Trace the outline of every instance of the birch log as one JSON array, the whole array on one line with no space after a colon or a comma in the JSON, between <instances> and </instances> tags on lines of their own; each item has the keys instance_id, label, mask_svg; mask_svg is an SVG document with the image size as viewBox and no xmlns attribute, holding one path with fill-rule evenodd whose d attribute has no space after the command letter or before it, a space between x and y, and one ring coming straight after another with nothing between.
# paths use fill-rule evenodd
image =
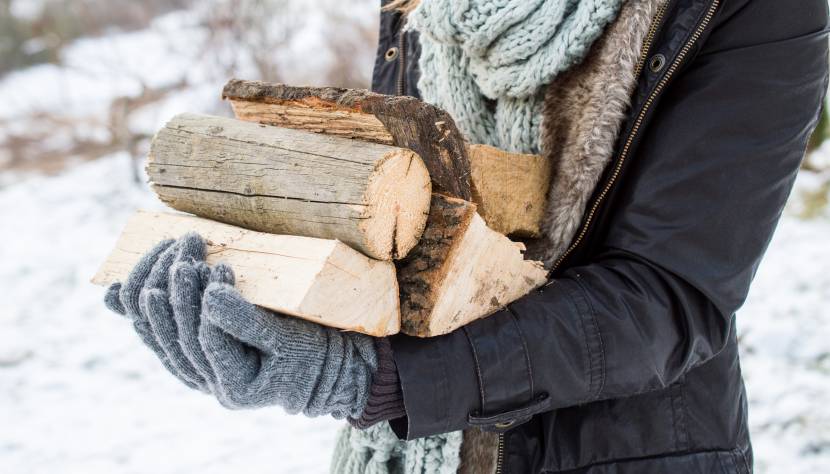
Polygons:
<instances>
[{"instance_id":1,"label":"birch log","mask_svg":"<svg viewBox=\"0 0 830 474\"><path fill-rule=\"evenodd\" d=\"M232 80L224 88L223 97L230 101L236 117L242 120L383 144L392 144L413 149L424 159L433 179L433 191L475 202L481 215L489 227L506 235L521 237L539 237L551 175L551 164L544 156L510 153L487 145L467 144L445 111L411 97L392 97L351 89L297 87L253 81ZM420 136L437 141L437 145L428 143ZM462 183L461 187L453 188L452 183Z\"/></svg>"},{"instance_id":2,"label":"birch log","mask_svg":"<svg viewBox=\"0 0 830 474\"><path fill-rule=\"evenodd\" d=\"M191 114L182 114L172 119L154 138L146 169L154 190L166 204L181 211L263 232L338 239L373 258L384 260L404 257L417 242L426 222L431 191L430 175L419 156L408 149L256 124L232 119Z\"/></svg>"},{"instance_id":3,"label":"birch log","mask_svg":"<svg viewBox=\"0 0 830 474\"><path fill-rule=\"evenodd\" d=\"M434 193L427 227L419 243L405 260L398 264L398 280L401 292L402 332L419 337L430 337L448 333L474 320L488 315L545 283L547 273L540 262L523 260L523 244L513 242L497 232L488 228L476 211L475 204Z\"/></svg>"},{"instance_id":4,"label":"birch log","mask_svg":"<svg viewBox=\"0 0 830 474\"><path fill-rule=\"evenodd\" d=\"M93 279L93 283L103 285L124 280L142 255L161 240L179 237L190 231L198 232L208 242L207 263L212 264L222 261L230 265L235 272L237 288L248 301L265 308L325 325L380 337L397 333L400 326L399 298L394 263L369 259L338 241L313 238L261 233L188 215L140 211L131 218L119 239L116 246Z\"/></svg>"}]
</instances>

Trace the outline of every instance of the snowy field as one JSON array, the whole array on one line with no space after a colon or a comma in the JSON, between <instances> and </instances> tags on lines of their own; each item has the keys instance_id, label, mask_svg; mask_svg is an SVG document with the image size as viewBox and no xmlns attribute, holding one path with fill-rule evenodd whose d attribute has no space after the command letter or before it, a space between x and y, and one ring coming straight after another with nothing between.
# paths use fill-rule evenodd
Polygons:
<instances>
[{"instance_id":1,"label":"snowy field","mask_svg":"<svg viewBox=\"0 0 830 474\"><path fill-rule=\"evenodd\" d=\"M325 473L339 421L285 415L280 408L241 412L229 412L210 397L189 390L164 371L154 355L141 344L127 321L107 311L102 304L103 289L88 282L135 208L162 208L145 186L134 182L129 158L121 153L91 162L80 161L54 177L0 173L0 263L0 474L191 473ZM784 218L739 319L744 373L748 387L757 472L761 474L830 473L830 262L828 247L830 215L811 220L797 219L798 199ZM26 118L41 110L59 110L68 119L90 122L83 130L91 138L107 132L95 119L105 116L113 98L139 92L143 85L162 85L186 79L193 84L131 118L130 128L152 133L174 114L185 111L229 113L216 97L228 73L205 59L198 47L207 37L195 14L178 12L161 17L145 30L79 40L64 50L63 66L41 65L11 74L0 80L0 119L18 127L37 127ZM313 71L327 61L318 31L332 31L307 12L309 34L298 34L283 65L309 75L287 78L291 82L310 82ZM365 0L347 14L365 19L377 2ZM250 58L242 58L233 73L240 77L251 77ZM44 146L60 149L71 138L57 133ZM371 46L355 55L371 71ZM800 181L799 190L819 186L807 175ZM179 38L180 48L170 49L169 37ZM830 143L819 154L830 163ZM320 0L333 9L337 0Z\"/></svg>"}]
</instances>

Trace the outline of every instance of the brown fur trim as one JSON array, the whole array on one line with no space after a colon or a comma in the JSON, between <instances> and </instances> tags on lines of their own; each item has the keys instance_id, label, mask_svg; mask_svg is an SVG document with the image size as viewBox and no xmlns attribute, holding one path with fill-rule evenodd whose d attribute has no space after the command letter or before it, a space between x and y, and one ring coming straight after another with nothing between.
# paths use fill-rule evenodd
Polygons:
<instances>
[{"instance_id":1,"label":"brown fur trim","mask_svg":"<svg viewBox=\"0 0 830 474\"><path fill-rule=\"evenodd\" d=\"M553 176L543 228L547 237L541 257L549 267L561 256L570 244L581 223L588 202L602 174L612 157L622 122L626 116L637 81L635 71L646 38L659 7L666 0L631 0L623 6L619 16L581 64L562 75L547 88L543 113L541 145L543 152L553 163Z\"/></svg>"},{"instance_id":2,"label":"brown fur trim","mask_svg":"<svg viewBox=\"0 0 830 474\"><path fill-rule=\"evenodd\" d=\"M461 449L461 463L457 472L459 474L487 474L494 473L496 469L498 445L498 435L494 433L481 431L480 429L473 428L464 431Z\"/></svg>"}]
</instances>

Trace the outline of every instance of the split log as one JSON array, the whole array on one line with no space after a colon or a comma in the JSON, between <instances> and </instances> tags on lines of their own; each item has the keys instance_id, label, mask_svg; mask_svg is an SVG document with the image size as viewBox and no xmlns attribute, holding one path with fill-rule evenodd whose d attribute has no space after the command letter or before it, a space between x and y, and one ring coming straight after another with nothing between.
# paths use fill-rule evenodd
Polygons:
<instances>
[{"instance_id":1,"label":"split log","mask_svg":"<svg viewBox=\"0 0 830 474\"><path fill-rule=\"evenodd\" d=\"M329 326L376 336L384 336L398 333L400 325L399 299L394 264L368 258L338 241L304 237L261 233L188 215L139 211L129 221L116 246L93 279L94 284L106 285L124 280L143 254L163 239L179 237L190 231L198 232L208 242L207 263L212 264L222 261L230 265L235 272L237 288L246 299L262 307Z\"/></svg>"},{"instance_id":2,"label":"split log","mask_svg":"<svg viewBox=\"0 0 830 474\"><path fill-rule=\"evenodd\" d=\"M146 168L154 190L165 203L178 210L257 231L340 240L371 257L382 260L401 258L416 244L425 225L431 191L429 174L421 159L408 149L256 124L232 119L191 114L182 114L174 118L155 136Z\"/></svg>"},{"instance_id":3,"label":"split log","mask_svg":"<svg viewBox=\"0 0 830 474\"><path fill-rule=\"evenodd\" d=\"M475 202L488 226L506 235L521 237L539 237L551 172L550 162L541 156L505 152L489 146L466 144L447 112L412 97L397 97L375 94L361 90L297 87L253 81L232 80L224 88L223 97L229 100L237 118L242 120L377 143L407 147L419 153L433 176L433 191ZM436 145L425 140L439 140ZM456 183L463 183L461 188L454 188Z\"/></svg>"},{"instance_id":4,"label":"split log","mask_svg":"<svg viewBox=\"0 0 830 474\"><path fill-rule=\"evenodd\" d=\"M464 141L451 116L441 109L409 96L388 96L357 89L297 87L254 81L231 80L223 89L223 98L230 100L237 117L243 120L305 130L408 148L420 156L429 170L434 191L467 200L471 200L470 168Z\"/></svg>"},{"instance_id":5,"label":"split log","mask_svg":"<svg viewBox=\"0 0 830 474\"><path fill-rule=\"evenodd\" d=\"M476 211L475 204L434 193L427 227L419 243L398 266L398 280L401 292L402 332L413 336L427 337L445 334L474 320L488 315L545 283L547 273L540 262L523 260L523 244L512 242L506 237L488 228Z\"/></svg>"},{"instance_id":6,"label":"split log","mask_svg":"<svg viewBox=\"0 0 830 474\"><path fill-rule=\"evenodd\" d=\"M487 145L469 145L473 201L477 204L479 213L490 228L505 235L533 238L541 236L541 224L545 211L552 166L547 158L538 155L509 153Z\"/></svg>"}]
</instances>

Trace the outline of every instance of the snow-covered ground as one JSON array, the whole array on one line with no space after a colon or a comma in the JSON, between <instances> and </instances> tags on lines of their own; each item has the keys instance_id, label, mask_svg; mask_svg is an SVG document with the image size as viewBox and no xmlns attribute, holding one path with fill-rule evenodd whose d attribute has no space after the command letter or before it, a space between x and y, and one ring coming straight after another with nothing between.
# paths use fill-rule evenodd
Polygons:
<instances>
[{"instance_id":1,"label":"snow-covered ground","mask_svg":"<svg viewBox=\"0 0 830 474\"><path fill-rule=\"evenodd\" d=\"M738 314L739 334L742 352L742 365L750 403L750 419L758 473L830 473L830 250L828 246L830 231L830 218L825 211L823 217L811 220L801 220L788 213L783 219L753 284L748 301ZM796 189L800 191L812 190L811 175L805 174ZM800 208L797 191L790 207L793 212ZM821 152L830 151L826 143Z\"/></svg>"}]
</instances>

